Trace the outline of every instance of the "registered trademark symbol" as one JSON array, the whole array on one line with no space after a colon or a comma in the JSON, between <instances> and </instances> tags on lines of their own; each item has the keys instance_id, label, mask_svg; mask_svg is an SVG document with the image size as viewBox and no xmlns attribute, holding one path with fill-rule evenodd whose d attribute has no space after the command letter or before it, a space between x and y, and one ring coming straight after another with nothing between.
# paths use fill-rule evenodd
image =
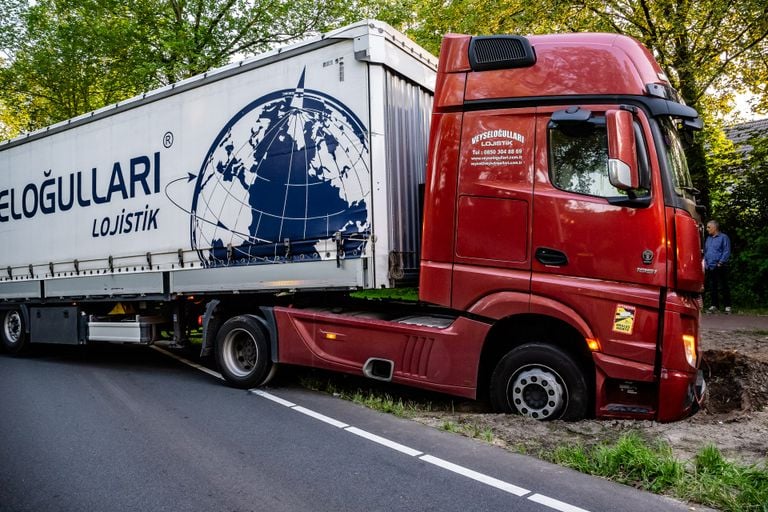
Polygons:
<instances>
[{"instance_id":1,"label":"registered trademark symbol","mask_svg":"<svg viewBox=\"0 0 768 512\"><path fill-rule=\"evenodd\" d=\"M173 144L174 140L174 136L172 132L169 131L164 134L163 140L163 144L165 148L170 148Z\"/></svg>"}]
</instances>

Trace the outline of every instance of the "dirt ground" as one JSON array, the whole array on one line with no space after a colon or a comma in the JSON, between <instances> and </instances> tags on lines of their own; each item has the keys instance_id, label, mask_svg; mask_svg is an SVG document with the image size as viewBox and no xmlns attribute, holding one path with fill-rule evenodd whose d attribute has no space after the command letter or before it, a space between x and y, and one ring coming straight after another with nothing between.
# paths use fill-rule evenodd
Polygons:
<instances>
[{"instance_id":1,"label":"dirt ground","mask_svg":"<svg viewBox=\"0 0 768 512\"><path fill-rule=\"evenodd\" d=\"M494 443L516 451L535 455L545 449L564 444L577 443L588 445L612 440L629 431L635 431L648 440L663 439L670 443L676 455L683 460L689 459L704 446L709 443L715 444L730 459L747 463L768 464L768 316L706 315L702 321L702 333L703 367L708 386L708 394L703 409L689 419L669 424L662 424L650 421L592 420L570 423L558 421L543 423L511 415L500 415L478 412L476 402L459 405L454 412L438 411L418 414L416 420L440 428L453 428L478 435L478 431L493 431Z\"/></svg>"}]
</instances>

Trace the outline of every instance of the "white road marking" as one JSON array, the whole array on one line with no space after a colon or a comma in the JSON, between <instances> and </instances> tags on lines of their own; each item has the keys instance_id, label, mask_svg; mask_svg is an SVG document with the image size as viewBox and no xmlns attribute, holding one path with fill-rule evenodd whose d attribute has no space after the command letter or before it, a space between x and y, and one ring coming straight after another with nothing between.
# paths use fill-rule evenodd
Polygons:
<instances>
[{"instance_id":1,"label":"white road marking","mask_svg":"<svg viewBox=\"0 0 768 512\"><path fill-rule=\"evenodd\" d=\"M219 373L209 369L166 350L155 345L151 345L151 348L161 353L179 361L185 364L201 371L207 374L217 378L221 380L224 380L223 376Z\"/></svg>"},{"instance_id":2,"label":"white road marking","mask_svg":"<svg viewBox=\"0 0 768 512\"><path fill-rule=\"evenodd\" d=\"M257 389L249 389L250 393L261 397L351 433L410 456L416 457L420 460L519 497L525 497L529 500L562 512L590 512L584 509L537 493L533 494L528 490L470 469L427 454L388 439L347 424L264 391ZM159 347L153 345L152 348L159 352L212 376L224 380L223 376L219 373L211 370Z\"/></svg>"},{"instance_id":3,"label":"white road marking","mask_svg":"<svg viewBox=\"0 0 768 512\"><path fill-rule=\"evenodd\" d=\"M527 499L562 512L589 512L584 509L569 504L540 494L534 494L527 497Z\"/></svg>"},{"instance_id":4,"label":"white road marking","mask_svg":"<svg viewBox=\"0 0 768 512\"><path fill-rule=\"evenodd\" d=\"M422 452L401 444L361 429L352 426L345 429L346 431L392 449L411 456L417 456L422 454Z\"/></svg>"},{"instance_id":5,"label":"white road marking","mask_svg":"<svg viewBox=\"0 0 768 512\"><path fill-rule=\"evenodd\" d=\"M418 458L421 460L466 477L507 492L521 497L532 492L528 490L464 467L430 455L425 455Z\"/></svg>"},{"instance_id":6,"label":"white road marking","mask_svg":"<svg viewBox=\"0 0 768 512\"><path fill-rule=\"evenodd\" d=\"M284 406L291 408L296 407L296 404L266 392L258 389L250 389L249 392L255 394L272 401Z\"/></svg>"},{"instance_id":7,"label":"white road marking","mask_svg":"<svg viewBox=\"0 0 768 512\"><path fill-rule=\"evenodd\" d=\"M291 409L301 413L339 428L345 428L349 426L348 424L342 422L329 417L322 414L309 409L307 409L301 406L296 406Z\"/></svg>"}]
</instances>

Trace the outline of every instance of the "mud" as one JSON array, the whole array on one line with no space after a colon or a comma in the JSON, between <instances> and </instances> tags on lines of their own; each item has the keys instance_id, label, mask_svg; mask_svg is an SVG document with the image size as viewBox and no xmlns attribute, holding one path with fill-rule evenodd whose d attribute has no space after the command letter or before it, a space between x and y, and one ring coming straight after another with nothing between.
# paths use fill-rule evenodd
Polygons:
<instances>
[{"instance_id":1,"label":"mud","mask_svg":"<svg viewBox=\"0 0 768 512\"><path fill-rule=\"evenodd\" d=\"M721 350L714 349L703 352L703 368L709 389L705 409L710 415L726 414L736 412L750 412L763 410L768 403L768 364L750 355L731 350Z\"/></svg>"}]
</instances>

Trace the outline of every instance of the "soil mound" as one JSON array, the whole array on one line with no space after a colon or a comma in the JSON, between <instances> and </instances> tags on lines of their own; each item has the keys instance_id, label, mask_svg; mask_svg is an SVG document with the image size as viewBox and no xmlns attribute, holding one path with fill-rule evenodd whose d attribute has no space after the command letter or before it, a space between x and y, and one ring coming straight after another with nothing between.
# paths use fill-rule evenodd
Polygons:
<instances>
[{"instance_id":1,"label":"soil mound","mask_svg":"<svg viewBox=\"0 0 768 512\"><path fill-rule=\"evenodd\" d=\"M725 414L736 411L746 412L760 411L768 405L768 363L753 358L743 353L732 350L706 350L703 354L702 367L708 387L708 397L704 404L704 409L711 414Z\"/></svg>"}]
</instances>

